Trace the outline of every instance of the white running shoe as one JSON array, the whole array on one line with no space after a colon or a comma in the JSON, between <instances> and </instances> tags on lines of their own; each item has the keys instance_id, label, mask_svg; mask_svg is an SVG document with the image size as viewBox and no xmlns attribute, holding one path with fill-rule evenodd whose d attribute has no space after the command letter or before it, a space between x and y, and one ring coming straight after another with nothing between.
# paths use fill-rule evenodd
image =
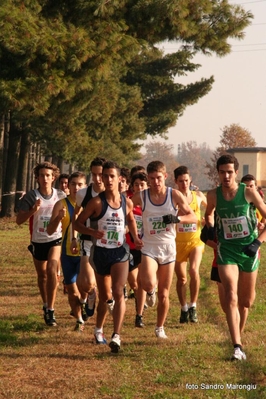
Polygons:
<instances>
[{"instance_id":1,"label":"white running shoe","mask_svg":"<svg viewBox=\"0 0 266 399\"><path fill-rule=\"evenodd\" d=\"M234 348L234 352L231 358L231 360L246 360L246 355L239 347L235 347L237 348Z\"/></svg>"},{"instance_id":2,"label":"white running shoe","mask_svg":"<svg viewBox=\"0 0 266 399\"><path fill-rule=\"evenodd\" d=\"M96 329L95 330L94 335L96 342L96 344L107 344L107 342L104 336L103 332Z\"/></svg>"},{"instance_id":3,"label":"white running shoe","mask_svg":"<svg viewBox=\"0 0 266 399\"><path fill-rule=\"evenodd\" d=\"M156 327L155 330L155 334L157 338L167 339L168 338L165 333L164 328L165 327Z\"/></svg>"},{"instance_id":4,"label":"white running shoe","mask_svg":"<svg viewBox=\"0 0 266 399\"><path fill-rule=\"evenodd\" d=\"M113 311L115 303L114 299L110 300L108 300L107 303L107 307L110 315L114 314L113 313Z\"/></svg>"},{"instance_id":5,"label":"white running shoe","mask_svg":"<svg viewBox=\"0 0 266 399\"><path fill-rule=\"evenodd\" d=\"M146 292L146 302L149 307L153 307L156 303L156 294L155 289L150 293Z\"/></svg>"},{"instance_id":6,"label":"white running shoe","mask_svg":"<svg viewBox=\"0 0 266 399\"><path fill-rule=\"evenodd\" d=\"M113 334L113 335L109 344L109 346L111 349L111 353L118 353L120 349L121 343L120 336L117 334Z\"/></svg>"}]
</instances>

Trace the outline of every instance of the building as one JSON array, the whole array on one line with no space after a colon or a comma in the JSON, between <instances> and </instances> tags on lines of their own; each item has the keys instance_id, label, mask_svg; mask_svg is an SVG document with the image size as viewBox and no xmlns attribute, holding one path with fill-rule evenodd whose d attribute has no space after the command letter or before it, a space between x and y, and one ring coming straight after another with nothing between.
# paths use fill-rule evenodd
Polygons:
<instances>
[{"instance_id":1,"label":"building","mask_svg":"<svg viewBox=\"0 0 266 399\"><path fill-rule=\"evenodd\" d=\"M246 148L232 148L227 150L228 153L231 153L238 159L239 165L238 180L239 178L239 182L243 176L247 174L251 174L255 176L257 181L258 186L266 187L266 147L248 147Z\"/></svg>"}]
</instances>

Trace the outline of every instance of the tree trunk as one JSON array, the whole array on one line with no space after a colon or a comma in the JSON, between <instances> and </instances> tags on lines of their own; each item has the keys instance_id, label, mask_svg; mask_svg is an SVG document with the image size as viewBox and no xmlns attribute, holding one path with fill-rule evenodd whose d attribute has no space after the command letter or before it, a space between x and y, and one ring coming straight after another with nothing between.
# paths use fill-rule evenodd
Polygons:
<instances>
[{"instance_id":1,"label":"tree trunk","mask_svg":"<svg viewBox=\"0 0 266 399\"><path fill-rule=\"evenodd\" d=\"M17 211L18 207L19 200L27 188L27 179L28 167L27 169L30 149L30 134L27 132L23 132L22 130L20 149L19 159L18 166L17 185L16 187L15 206L15 211Z\"/></svg>"},{"instance_id":2,"label":"tree trunk","mask_svg":"<svg viewBox=\"0 0 266 399\"><path fill-rule=\"evenodd\" d=\"M0 198L2 197L2 193L3 177L3 166L4 146L4 131L5 133L4 124L4 115L2 115L0 121Z\"/></svg>"},{"instance_id":3,"label":"tree trunk","mask_svg":"<svg viewBox=\"0 0 266 399\"><path fill-rule=\"evenodd\" d=\"M14 209L15 205L16 183L18 164L21 132L22 131L11 123L9 135L9 143L8 150L7 154L6 171L4 178L3 190L2 199L2 207L0 217L14 217L15 213Z\"/></svg>"}]
</instances>

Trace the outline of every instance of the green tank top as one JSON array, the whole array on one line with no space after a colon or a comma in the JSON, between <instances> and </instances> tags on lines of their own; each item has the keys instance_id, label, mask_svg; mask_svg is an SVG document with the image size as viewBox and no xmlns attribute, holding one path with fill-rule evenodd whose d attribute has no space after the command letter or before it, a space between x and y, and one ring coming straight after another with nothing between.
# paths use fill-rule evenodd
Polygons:
<instances>
[{"instance_id":1,"label":"green tank top","mask_svg":"<svg viewBox=\"0 0 266 399\"><path fill-rule=\"evenodd\" d=\"M217 187L216 192L217 199L216 210L216 217L217 235L219 243L224 243L232 245L249 245L258 235L256 212L256 209L252 203L248 203L245 197L245 184L240 183L236 195L232 200L228 201L224 199L221 186Z\"/></svg>"}]
</instances>

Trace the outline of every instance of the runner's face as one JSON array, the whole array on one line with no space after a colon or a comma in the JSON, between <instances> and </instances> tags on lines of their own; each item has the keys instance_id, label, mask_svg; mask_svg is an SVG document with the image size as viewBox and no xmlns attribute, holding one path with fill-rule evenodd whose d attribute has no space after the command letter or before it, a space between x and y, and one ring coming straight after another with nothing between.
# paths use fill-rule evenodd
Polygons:
<instances>
[{"instance_id":1,"label":"runner's face","mask_svg":"<svg viewBox=\"0 0 266 399\"><path fill-rule=\"evenodd\" d=\"M235 185L237 175L237 171L235 171L234 166L234 164L224 164L226 165L221 165L219 166L219 170L218 172L221 185L226 188L229 188Z\"/></svg>"},{"instance_id":2,"label":"runner's face","mask_svg":"<svg viewBox=\"0 0 266 399\"><path fill-rule=\"evenodd\" d=\"M178 177L175 181L177 185L179 190L184 193L188 192L189 190L190 185L191 181L191 176L190 178L189 174L185 174L178 176Z\"/></svg>"},{"instance_id":3,"label":"runner's face","mask_svg":"<svg viewBox=\"0 0 266 399\"><path fill-rule=\"evenodd\" d=\"M159 191L165 187L165 181L167 177L167 174L162 172L155 171L148 174L148 179L150 184L150 188L154 190Z\"/></svg>"},{"instance_id":4,"label":"runner's face","mask_svg":"<svg viewBox=\"0 0 266 399\"><path fill-rule=\"evenodd\" d=\"M80 189L85 187L86 185L85 179L81 177L76 177L70 180L69 186L70 196L74 198L76 197L76 194Z\"/></svg>"},{"instance_id":5,"label":"runner's face","mask_svg":"<svg viewBox=\"0 0 266 399\"><path fill-rule=\"evenodd\" d=\"M52 188L52 185L55 179L53 175L53 171L50 169L43 168L39 170L39 175L38 173L37 181L41 189L48 190Z\"/></svg>"},{"instance_id":6,"label":"runner's face","mask_svg":"<svg viewBox=\"0 0 266 399\"><path fill-rule=\"evenodd\" d=\"M118 190L119 186L120 176L118 176L118 173L116 169L115 168L111 168L109 169L104 169L102 177L104 185L106 190L113 191Z\"/></svg>"},{"instance_id":7,"label":"runner's face","mask_svg":"<svg viewBox=\"0 0 266 399\"><path fill-rule=\"evenodd\" d=\"M102 174L102 166L92 166L91 170L92 178L93 183L97 186L100 187L103 185Z\"/></svg>"},{"instance_id":8,"label":"runner's face","mask_svg":"<svg viewBox=\"0 0 266 399\"><path fill-rule=\"evenodd\" d=\"M119 190L120 192L124 192L128 190L128 186L127 181L125 177L121 177L120 180L119 186Z\"/></svg>"},{"instance_id":9,"label":"runner's face","mask_svg":"<svg viewBox=\"0 0 266 399\"><path fill-rule=\"evenodd\" d=\"M59 189L60 189L64 192L68 192L68 179L66 178L61 178L60 182L59 183Z\"/></svg>"},{"instance_id":10,"label":"runner's face","mask_svg":"<svg viewBox=\"0 0 266 399\"><path fill-rule=\"evenodd\" d=\"M134 193L142 191L146 189L147 189L147 182L145 181L139 180L141 179L136 179L134 182L133 187L133 191Z\"/></svg>"},{"instance_id":11,"label":"runner's face","mask_svg":"<svg viewBox=\"0 0 266 399\"><path fill-rule=\"evenodd\" d=\"M251 188L256 188L256 184L254 180L250 180L252 181L248 181L244 182L246 181L243 182L246 184L246 187Z\"/></svg>"}]
</instances>

